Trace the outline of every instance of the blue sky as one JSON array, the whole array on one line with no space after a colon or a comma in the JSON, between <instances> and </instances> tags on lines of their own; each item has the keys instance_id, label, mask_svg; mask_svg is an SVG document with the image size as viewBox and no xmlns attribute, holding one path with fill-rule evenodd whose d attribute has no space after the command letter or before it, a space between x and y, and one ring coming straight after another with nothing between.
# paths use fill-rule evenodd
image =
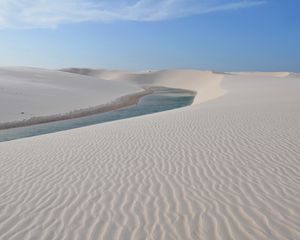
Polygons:
<instances>
[{"instance_id":1,"label":"blue sky","mask_svg":"<svg viewBox=\"0 0 300 240\"><path fill-rule=\"evenodd\" d=\"M159 0L63 0L0 0L0 65L4 66L19 65L52 68L75 67L107 68L140 70L144 69L193 68L205 70L234 71L291 71L300 72L300 19L299 15L300 0Z\"/></svg>"}]
</instances>

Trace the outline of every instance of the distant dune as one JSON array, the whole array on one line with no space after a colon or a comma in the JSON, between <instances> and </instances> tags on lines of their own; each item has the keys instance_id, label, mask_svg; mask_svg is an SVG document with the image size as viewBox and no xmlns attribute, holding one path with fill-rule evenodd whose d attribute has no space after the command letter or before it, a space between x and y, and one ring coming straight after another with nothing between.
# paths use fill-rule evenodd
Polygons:
<instances>
[{"instance_id":1,"label":"distant dune","mask_svg":"<svg viewBox=\"0 0 300 240\"><path fill-rule=\"evenodd\" d=\"M71 79L85 80L85 84L78 84L77 91L89 94L99 91L104 94L107 85L107 97L94 98L90 103L102 101L138 90L144 85L158 85L183 88L197 91L199 96L192 106L179 109L40 136L8 142L0 143L0 239L184 239L250 239L283 240L300 239L300 83L296 75L244 73L227 74L189 70L163 71L136 73L95 70L76 70L71 71L94 76L88 78L66 73L53 73L71 78L64 87L69 88ZM110 80L104 83L94 77ZM1 110L14 109L13 104Z\"/></svg>"},{"instance_id":2,"label":"distant dune","mask_svg":"<svg viewBox=\"0 0 300 240\"><path fill-rule=\"evenodd\" d=\"M243 75L241 76L246 75L253 76L270 77L287 77L292 73L288 72L236 72L232 74Z\"/></svg>"},{"instance_id":3,"label":"distant dune","mask_svg":"<svg viewBox=\"0 0 300 240\"><path fill-rule=\"evenodd\" d=\"M85 69L71 68L69 69L63 69L62 71L81 74L89 76L97 77L101 79L112 80L123 82L125 82L139 86L162 86L175 88L179 88L196 91L198 93L195 99L194 104L212 99L221 96L226 92L220 87L220 83L223 77L223 74L215 73L211 71L183 70L166 70L156 71L134 72L130 72L115 70L99 70Z\"/></svg>"}]
</instances>

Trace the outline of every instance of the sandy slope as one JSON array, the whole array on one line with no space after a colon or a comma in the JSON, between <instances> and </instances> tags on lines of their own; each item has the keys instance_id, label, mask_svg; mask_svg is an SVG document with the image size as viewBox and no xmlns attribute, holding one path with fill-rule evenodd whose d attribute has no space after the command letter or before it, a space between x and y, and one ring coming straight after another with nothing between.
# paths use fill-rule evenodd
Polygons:
<instances>
[{"instance_id":1,"label":"sandy slope","mask_svg":"<svg viewBox=\"0 0 300 240\"><path fill-rule=\"evenodd\" d=\"M111 102L117 98L125 95L135 93L141 91L142 89L127 84L101 80L94 78L56 71L41 69L16 67L6 68L0 68L0 123L3 122L27 119L33 117L57 114L62 114L67 113L73 110L92 107Z\"/></svg>"},{"instance_id":2,"label":"sandy slope","mask_svg":"<svg viewBox=\"0 0 300 240\"><path fill-rule=\"evenodd\" d=\"M108 123L52 134L4 143L0 143L1 160L0 165L0 239L204 239L300 239L300 101L299 96L300 82L297 78L226 75L220 84L227 93L214 100L184 108L152 115Z\"/></svg>"},{"instance_id":3,"label":"sandy slope","mask_svg":"<svg viewBox=\"0 0 300 240\"><path fill-rule=\"evenodd\" d=\"M74 73L78 73L84 75L90 76L97 77L101 79L121 81L119 82L125 82L139 86L162 86L174 88L178 88L192 90L198 92L198 93L194 101L194 104L212 99L221 96L226 92L220 87L220 83L223 77L223 74L218 74L211 71L183 70L164 70L158 71L136 72L130 72L115 70L101 70L85 69L72 68L68 69L64 69L63 71Z\"/></svg>"}]
</instances>

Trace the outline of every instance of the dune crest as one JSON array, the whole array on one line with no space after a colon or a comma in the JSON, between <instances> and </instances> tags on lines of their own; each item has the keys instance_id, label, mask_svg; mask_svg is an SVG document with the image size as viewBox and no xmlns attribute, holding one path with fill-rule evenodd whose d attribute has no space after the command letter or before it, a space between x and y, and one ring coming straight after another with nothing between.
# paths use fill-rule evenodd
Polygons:
<instances>
[{"instance_id":1,"label":"dune crest","mask_svg":"<svg viewBox=\"0 0 300 240\"><path fill-rule=\"evenodd\" d=\"M221 81L223 78L223 74L210 71L184 70L167 70L139 72L131 72L115 70L99 70L87 69L71 68L69 69L63 69L63 71L97 77L101 79L118 81L125 82L139 86L160 86L185 89L195 91L197 92L197 96L195 97L194 104L207 101L221 96L227 92L221 87Z\"/></svg>"}]
</instances>

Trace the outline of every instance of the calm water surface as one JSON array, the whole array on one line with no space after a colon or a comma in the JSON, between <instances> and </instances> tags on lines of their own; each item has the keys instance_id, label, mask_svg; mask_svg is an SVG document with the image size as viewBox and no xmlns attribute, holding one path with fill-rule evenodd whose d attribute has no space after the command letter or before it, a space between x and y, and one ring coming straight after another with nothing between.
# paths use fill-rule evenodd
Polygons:
<instances>
[{"instance_id":1,"label":"calm water surface","mask_svg":"<svg viewBox=\"0 0 300 240\"><path fill-rule=\"evenodd\" d=\"M0 142L39 135L51 133L86 126L111 121L134 117L137 116L154 113L187 106L192 104L195 96L194 92L179 89L163 88L156 88L152 94L142 97L138 103L138 104L128 107L104 113L78 118L54 122L36 125L5 130L0 130Z\"/></svg>"}]
</instances>

